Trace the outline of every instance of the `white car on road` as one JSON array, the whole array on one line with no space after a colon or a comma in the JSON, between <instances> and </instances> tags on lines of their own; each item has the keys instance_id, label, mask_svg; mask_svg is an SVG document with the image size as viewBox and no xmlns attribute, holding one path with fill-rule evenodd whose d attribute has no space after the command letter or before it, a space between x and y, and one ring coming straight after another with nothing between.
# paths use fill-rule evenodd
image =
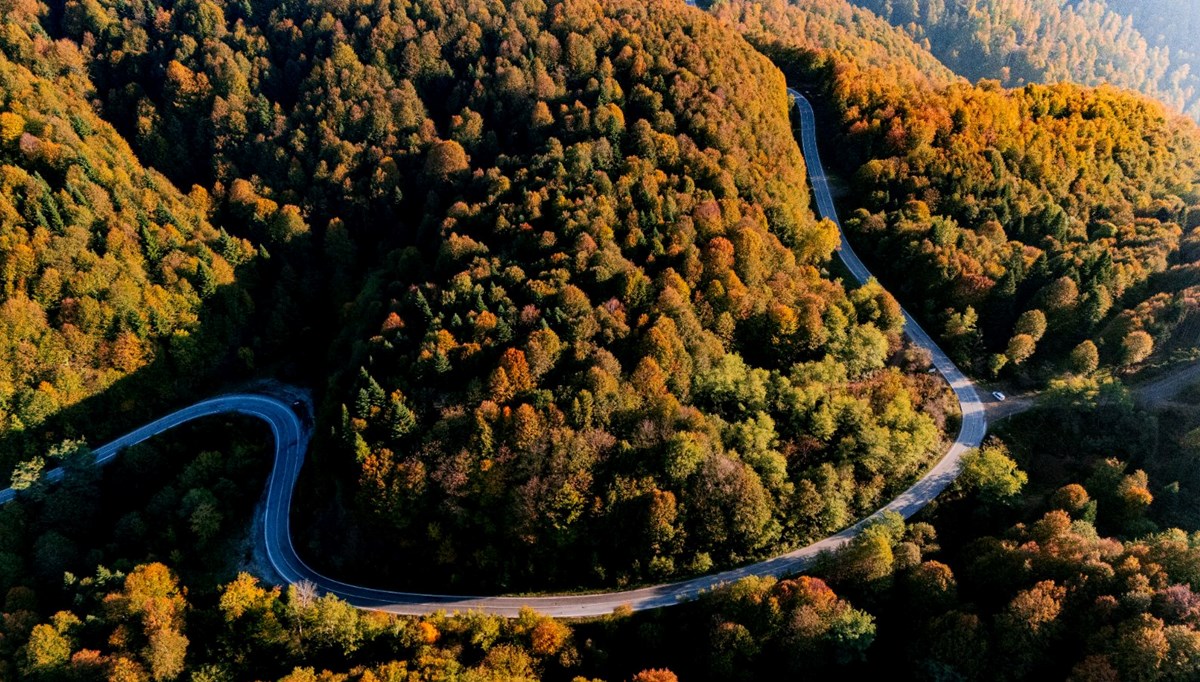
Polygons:
<instances>
[{"instance_id":1,"label":"white car on road","mask_svg":"<svg viewBox=\"0 0 1200 682\"><path fill-rule=\"evenodd\" d=\"M997 391L993 391L992 395L996 400L1001 402L1006 400L1006 396L1003 392Z\"/></svg>"}]
</instances>

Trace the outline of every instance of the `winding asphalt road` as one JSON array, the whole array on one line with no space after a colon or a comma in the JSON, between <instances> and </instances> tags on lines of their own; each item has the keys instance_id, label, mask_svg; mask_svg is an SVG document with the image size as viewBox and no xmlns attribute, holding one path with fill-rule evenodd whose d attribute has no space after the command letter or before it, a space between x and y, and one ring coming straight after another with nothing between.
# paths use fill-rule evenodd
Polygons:
<instances>
[{"instance_id":1,"label":"winding asphalt road","mask_svg":"<svg viewBox=\"0 0 1200 682\"><path fill-rule=\"evenodd\" d=\"M258 394L233 394L205 400L161 418L95 450L97 466L107 464L124 449L177 426L207 416L234 413L260 418L270 426L276 443L274 467L269 479L263 524L268 559L281 580L288 583L310 582L323 592L332 593L357 607L418 616L440 610L473 610L504 616L516 616L522 607L531 607L544 614L559 617L582 617L604 615L623 605L638 610L667 607L695 598L705 591L751 576L783 577L805 571L819 554L842 547L884 512L896 512L907 519L928 504L955 479L963 453L979 444L986 433L987 421L975 387L905 310L905 329L915 344L930 351L934 366L948 381L961 404L962 416L960 431L948 452L919 481L872 515L834 535L810 545L758 563L686 581L618 592L528 597L436 595L383 590L348 584L322 575L305 564L292 545L289 516L294 488L303 464L311 430L285 400ZM840 225L819 156L812 107L798 91L788 89L801 120L802 147L820 215ZM855 279L864 284L871 276L842 234L838 254ZM11 488L0 492L0 504L13 500L15 493ZM62 480L61 468L45 473L48 481Z\"/></svg>"}]
</instances>

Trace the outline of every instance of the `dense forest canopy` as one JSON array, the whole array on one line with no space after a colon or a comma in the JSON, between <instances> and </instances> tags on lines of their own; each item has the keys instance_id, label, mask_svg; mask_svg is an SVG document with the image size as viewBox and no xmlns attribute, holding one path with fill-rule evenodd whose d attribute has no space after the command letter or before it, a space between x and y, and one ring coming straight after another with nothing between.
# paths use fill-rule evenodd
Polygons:
<instances>
[{"instance_id":1,"label":"dense forest canopy","mask_svg":"<svg viewBox=\"0 0 1200 682\"><path fill-rule=\"evenodd\" d=\"M769 56L783 68L791 67L791 61L800 58L819 64L838 63L844 68L854 67L868 74L862 80L873 83L886 77L897 84L933 82L944 83L956 80L955 74L924 47L903 31L896 29L878 15L844 0L815 0L792 3L794 9L787 9L789 3L777 1L732 3L720 2L713 4L712 13L723 20L730 21L737 30L755 43L773 39L802 50L804 54L786 54L774 49ZM775 35L766 35L774 29Z\"/></svg>"},{"instance_id":2,"label":"dense forest canopy","mask_svg":"<svg viewBox=\"0 0 1200 682\"><path fill-rule=\"evenodd\" d=\"M910 65L911 42L874 40L878 24L847 20L844 14L810 12L804 4L733 2L719 4L715 11L798 76L827 83L828 103L842 123L846 145L836 158L852 176L859 209L846 220L848 230L885 273L887 282L942 328L953 352L964 362L980 359L979 370L996 373L1031 363L1048 363L1052 372L1072 369L1067 356L1081 344L1091 344L1104 365L1131 366L1146 360L1156 342L1167 348L1194 308L1193 232L1200 222L1200 134L1195 125L1147 99L1105 87L1095 89L1066 84L1006 90L991 81L975 85L929 77L912 69L883 67L878 45L893 44L888 60ZM811 23L827 15L847 38L835 51L822 46ZM1094 370L1086 358L1078 365Z\"/></svg>"},{"instance_id":3,"label":"dense forest canopy","mask_svg":"<svg viewBox=\"0 0 1200 682\"><path fill-rule=\"evenodd\" d=\"M511 621L477 614L404 618L355 610L333 598L314 595L301 584L280 590L243 573L206 590L195 589L197 553L182 561L187 577L153 561L67 580L61 600L48 587L10 589L2 607L1 672L31 679L191 679L361 680L454 678L475 680L598 679L668 682L675 679L752 680L787 672L794 675L1000 680L1037 678L1183 680L1200 672L1200 536L1162 525L1183 506L1197 507L1178 487L1199 482L1194 464L1200 418L1193 396L1161 419L1135 409L1118 386L1060 385L1049 403L1008 430L1011 447L994 438L966 458L966 473L923 521L908 524L888 515L837 555L824 558L810 575L787 580L752 579L715 591L696 603L634 616L624 613L587 623L565 624L527 612ZM175 462L182 482L218 476L248 456L209 451L187 466L165 453L137 453L140 463ZM7 529L19 515L34 510L8 506L0 515ZM60 506L56 513L79 524L87 515ZM79 494L90 486L81 467L72 483ZM40 542L39 555L54 557L53 544ZM1013 460L1031 468L1027 478Z\"/></svg>"},{"instance_id":4,"label":"dense forest canopy","mask_svg":"<svg viewBox=\"0 0 1200 682\"><path fill-rule=\"evenodd\" d=\"M306 506L312 552L327 570L379 581L473 584L493 589L634 583L746 561L846 525L920 472L957 418L947 390L901 342L898 304L875 283L849 291L823 271L837 240L835 227L812 216L781 73L737 34L693 8L675 2L443 3L229 3L195 0L164 4L101 1L50 6L28 40L75 51L73 90L87 95L148 160L178 183L199 183L193 202L235 236L265 245L253 295L271 303L237 356L246 364L281 362L298 327L332 346L312 377L326 382ZM37 66L50 47L23 52Z\"/></svg>"},{"instance_id":5,"label":"dense forest canopy","mask_svg":"<svg viewBox=\"0 0 1200 682\"><path fill-rule=\"evenodd\" d=\"M421 246L395 254L382 274L369 278L352 311L368 324L356 329L355 358L363 368L350 378L339 429L340 453L358 462L357 500L375 538L422 558L406 569L466 581L472 573L494 575L502 585L571 581L635 582L740 561L841 525L879 502L891 481L915 474L938 442L937 428L945 417L936 383L880 369L899 344L897 304L876 286L848 294L813 267L827 260L836 238L832 226L811 219L780 75L741 40L709 19L672 3L610 3L589 8L557 7L530 15L525 41L569 46L543 59L554 89L521 91L497 111L492 92L452 93L482 124L481 136L450 140L474 164L494 158L475 145L496 144L495 166L457 171L425 204L445 211L435 258L421 258ZM525 142L488 134L513 109L538 120L536 154L514 154ZM501 68L502 60L469 67L449 59L448 72ZM487 43L491 24L469 14L460 21L479 24ZM585 56L574 60L570 44L581 45L587 27ZM920 411L925 401L937 406L933 417Z\"/></svg>"},{"instance_id":6,"label":"dense forest canopy","mask_svg":"<svg viewBox=\"0 0 1200 682\"><path fill-rule=\"evenodd\" d=\"M208 194L199 188L185 197L160 173L143 167L114 129L95 114L86 99L87 83L81 51L69 43L51 43L43 32L23 30L36 17L9 6L0 23L0 212L0 430L7 435L37 428L52 414L97 394L155 361L178 372L206 363L195 337L202 323L202 303L233 282L235 265L255 256L251 246L210 225ZM0 460L9 467L16 452L7 452Z\"/></svg>"},{"instance_id":7,"label":"dense forest canopy","mask_svg":"<svg viewBox=\"0 0 1200 682\"><path fill-rule=\"evenodd\" d=\"M310 494L329 494L315 514L315 545L335 569L378 581L482 584L492 589L634 583L745 561L844 526L921 471L956 418L946 389L902 343L899 306L877 283L849 290L823 270L837 241L835 226L812 217L781 72L732 31L697 10L672 2L465 4L320 3L257 5L200 0L161 5L104 2L6 5L3 45L8 78L4 151L30 179L4 197L35 209L13 212L23 234L67 230L80 217L70 264L137 254L125 287L119 259L98 281L121 292L103 327L85 329L123 351L115 370L132 373L163 352L182 381L201 300L234 283L234 268L254 259L276 263L255 270L253 295L279 295L237 356L250 367L296 323L339 329L326 368L331 373ZM145 454L111 480L87 471L87 447L69 442L49 454L67 467L73 506L50 494L34 466L17 467L25 497L3 510L0 576L6 590L5 670L32 677L174 678L189 669L220 679L239 656L272 673L287 659L330 662L380 637L428 656L442 629L463 631L480 653L449 649L446 662L476 658L478 675L511 679L577 660L566 629L530 615L497 642L495 621L461 624L360 617L335 600L262 589L248 578L221 584L229 568L206 560L239 552L228 515L243 514L256 476L246 449L212 450L181 470L148 468ZM5 299L56 322L73 277L56 293L41 270L13 267ZM788 604L867 621L815 582ZM86 172L70 175L60 159L95 137L100 148ZM192 619L186 591L164 557L196 584L202 615ZM161 287L191 306L168 317L153 298ZM112 486L141 478L122 513ZM132 151L87 107L88 100L134 142ZM54 612L38 625L38 594ZM133 151L169 175L141 170ZM198 186L182 198L170 182Z\"/></svg>"},{"instance_id":8,"label":"dense forest canopy","mask_svg":"<svg viewBox=\"0 0 1200 682\"><path fill-rule=\"evenodd\" d=\"M1099 0L936 0L928 3L915 0L851 0L857 5L875 12L926 45L946 65L970 79L997 79L1007 86L1068 81L1089 85L1107 84L1142 91L1195 118L1200 117L1200 85L1194 29L1199 18L1195 4L1187 1Z\"/></svg>"}]
</instances>

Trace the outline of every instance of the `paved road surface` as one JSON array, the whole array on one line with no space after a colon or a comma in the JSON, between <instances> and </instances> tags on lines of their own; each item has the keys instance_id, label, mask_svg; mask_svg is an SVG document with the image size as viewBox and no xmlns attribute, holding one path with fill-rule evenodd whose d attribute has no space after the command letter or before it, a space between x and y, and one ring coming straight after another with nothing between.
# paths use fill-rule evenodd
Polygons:
<instances>
[{"instance_id":1,"label":"paved road surface","mask_svg":"<svg viewBox=\"0 0 1200 682\"><path fill-rule=\"evenodd\" d=\"M144 426L96 450L98 466L111 461L121 450L179 425L209 415L237 413L260 418L271 427L276 443L275 464L270 477L263 521L268 558L281 579L289 583L308 581L358 607L404 614L424 614L439 610L472 610L512 617L525 605L557 618L605 615L622 605L638 610L666 607L695 598L704 591L750 576L788 576L805 570L820 553L840 548L870 522L888 510L908 518L925 506L953 481L958 471L960 458L966 450L979 444L988 426L975 388L920 326L905 312L906 331L916 344L930 351L935 368L949 381L961 405L963 416L960 432L946 455L920 480L871 516L836 534L808 546L759 563L690 580L628 591L556 596L522 597L434 595L374 589L344 583L322 575L305 564L292 545L289 517L293 491L303 463L311 430L284 401L269 396L249 394L226 395L197 403ZM789 90L800 113L803 150L820 215L838 221L819 157L812 108L800 93ZM858 282L864 282L871 276L843 236L838 254ZM13 499L13 490L0 491L0 504ZM51 481L62 479L61 469L45 474Z\"/></svg>"},{"instance_id":2,"label":"paved road surface","mask_svg":"<svg viewBox=\"0 0 1200 682\"><path fill-rule=\"evenodd\" d=\"M1128 389L1134 400L1139 406L1149 409L1162 408L1173 405L1187 405L1174 402L1179 393L1200 382L1200 361L1154 379L1142 383L1127 385ZM989 399L985 405L989 422L993 424L1033 408L1043 391L1039 390L1024 393L1020 395L1010 394L1004 403Z\"/></svg>"},{"instance_id":3,"label":"paved road surface","mask_svg":"<svg viewBox=\"0 0 1200 682\"><path fill-rule=\"evenodd\" d=\"M1169 402L1185 389L1200 381L1200 363L1196 363L1149 382L1131 387L1131 391L1138 402L1144 405L1152 405Z\"/></svg>"}]
</instances>

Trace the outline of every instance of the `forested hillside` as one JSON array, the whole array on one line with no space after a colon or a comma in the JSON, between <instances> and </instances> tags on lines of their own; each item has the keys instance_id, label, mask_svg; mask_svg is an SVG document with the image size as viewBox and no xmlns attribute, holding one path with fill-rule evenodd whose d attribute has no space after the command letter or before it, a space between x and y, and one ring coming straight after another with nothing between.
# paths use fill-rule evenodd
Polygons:
<instances>
[{"instance_id":1,"label":"forested hillside","mask_svg":"<svg viewBox=\"0 0 1200 682\"><path fill-rule=\"evenodd\" d=\"M1071 81L1089 85L1107 84L1142 91L1195 118L1200 116L1200 74L1196 70L1195 32L1188 29L1196 22L1195 5L1184 0L1175 3L1110 0L999 0L984 2L953 0L929 2L882 0L851 0L854 4L874 11L922 42L949 67L973 80L984 78L997 79L1006 86Z\"/></svg>"},{"instance_id":2,"label":"forested hillside","mask_svg":"<svg viewBox=\"0 0 1200 682\"><path fill-rule=\"evenodd\" d=\"M280 591L244 574L210 587L197 571L200 552L183 553L180 573L151 561L57 581L44 558L62 558L62 541L40 542L31 586L9 590L0 611L0 673L25 679L282 679L288 682L457 678L475 680L596 679L668 682L675 680L756 680L781 674L867 678L1000 680L1037 678L1183 680L1200 672L1197 586L1200 537L1166 525L1182 505L1195 507L1176 475L1195 481L1196 408L1181 407L1161 420L1134 408L1118 386L1083 383L1059 386L1047 405L1009 428L1011 447L995 439L966 459L964 476L915 524L887 516L835 556L827 557L808 575L788 580L748 579L673 609L567 624L527 612L511 621L475 614L405 618L356 610L332 597L318 597L299 584ZM188 465L169 455L186 451L177 445L172 452L138 452L130 465L151 489L155 466L182 470L176 483L187 486L248 465L251 453L209 451ZM142 551L144 544L126 537L140 526L124 519L105 548L108 558ZM72 525L89 522L87 513L48 494L43 510ZM9 506L0 513L7 532L20 519L45 520L37 508ZM71 483L76 499L93 500L97 485L81 466ZM148 504L175 525L185 518L155 495ZM208 446L222 449L219 434L198 427ZM154 529L147 538L156 547L167 533ZM9 546L21 532L0 535Z\"/></svg>"},{"instance_id":3,"label":"forested hillside","mask_svg":"<svg viewBox=\"0 0 1200 682\"><path fill-rule=\"evenodd\" d=\"M207 193L199 189L184 197L163 175L141 166L126 143L86 103L87 81L80 49L69 43L52 43L36 27L35 7L9 6L0 18L0 231L0 432L8 436L26 431L38 435L42 423L57 412L111 387L116 381L154 363L161 367L159 393L171 393L171 373L195 371L213 361L196 342L203 303L234 282L234 265L255 255L251 246L209 225ZM0 468L11 466L21 450L10 438Z\"/></svg>"},{"instance_id":4,"label":"forested hillside","mask_svg":"<svg viewBox=\"0 0 1200 682\"><path fill-rule=\"evenodd\" d=\"M498 110L491 94L461 94L463 106L481 117L482 140L497 140L496 166L466 137L461 142L477 179L444 188L433 199L444 213L435 257L421 258L421 247L399 253L359 296L358 362L339 429L344 455L357 460L359 518L375 520L353 536L366 557L376 545L405 549L409 579L429 575L467 582L488 574L501 586L642 581L741 561L841 525L879 502L890 482L915 474L936 445L944 408L920 414L924 402L940 405L934 383L879 370L899 342L896 303L876 287L847 295L813 268L827 258L836 238L831 226L812 223L779 73L735 36L701 15L672 3L610 3L531 14L525 41L568 47L544 58L553 89L523 91ZM532 156L515 154L527 141L488 134L512 110L530 116L538 132Z\"/></svg>"},{"instance_id":5,"label":"forested hillside","mask_svg":"<svg viewBox=\"0 0 1200 682\"><path fill-rule=\"evenodd\" d=\"M305 363L313 378L330 377L308 486L313 553L334 572L401 584L475 584L494 589L628 583L670 577L740 562L844 526L919 472L940 445L940 429L955 422L947 393L915 353L903 353L897 304L876 285L848 292L821 271L837 241L835 228L812 217L780 72L730 29L677 2L456 3L431 1L396 7L365 2L237 3L189 0L172 5L103 0L56 5L43 15L46 31L82 45L83 88L145 158L176 181L209 187L212 217L234 234L266 245L272 264L264 289L273 307L253 347L239 351L247 365L297 356L293 344L333 343L324 364Z\"/></svg>"},{"instance_id":6,"label":"forested hillside","mask_svg":"<svg viewBox=\"0 0 1200 682\"><path fill-rule=\"evenodd\" d=\"M1200 58L1200 52L1197 48L1195 38L1200 27L1200 14L1197 14L1195 4L1186 0L1104 0L1111 10L1131 18L1134 26L1152 45L1170 48L1172 62L1188 65L1194 71Z\"/></svg>"},{"instance_id":7,"label":"forested hillside","mask_svg":"<svg viewBox=\"0 0 1200 682\"><path fill-rule=\"evenodd\" d=\"M1190 103L1185 104L1185 110L1195 117L1200 106L1200 82L1196 76L1200 71L1200 51L1197 47L1196 36L1200 30L1200 17L1195 4L1186 0L1105 0L1106 5L1114 12L1130 18L1135 29L1139 31L1150 45L1156 48L1168 50L1172 68L1171 77L1177 81L1181 90L1190 95Z\"/></svg>"},{"instance_id":8,"label":"forested hillside","mask_svg":"<svg viewBox=\"0 0 1200 682\"><path fill-rule=\"evenodd\" d=\"M0 462L23 492L0 510L0 680L589 680L762 679L781 676L937 679L1194 679L1200 671L1200 537L1187 532L1200 516L1200 413L1183 399L1161 420L1136 408L1117 383L1076 376L1050 385L1045 404L965 458L961 479L912 525L888 515L803 578L741 581L674 609L568 625L530 612L509 621L475 614L405 618L358 610L304 583L275 589L241 570L265 572L253 512L270 461L262 428L235 417L203 421L131 450L100 475L80 437L109 432L193 388L238 385L256 372L315 383L316 429L291 527L301 556L327 574L381 587L458 592L521 592L654 583L750 561L839 530L874 509L927 467L959 422L954 400L924 354L904 342L899 304L877 282L853 288L837 278L835 227L814 217L784 85L813 91L827 163L851 180L847 229L887 282L978 371L1029 379L1142 366L1169 351L1195 348L1200 326L1200 131L1156 102L1109 87L1025 84L1067 75L1140 87L1184 107L1194 102L1184 29L1112 0L1131 20L1116 20L1101 3L872 3L903 30L845 0L720 1L707 13L674 0L310 0L0 0ZM47 463L65 466L65 481L53 487L38 474ZM972 84L951 70L1003 79Z\"/></svg>"},{"instance_id":9,"label":"forested hillside","mask_svg":"<svg viewBox=\"0 0 1200 682\"><path fill-rule=\"evenodd\" d=\"M793 77L827 83L828 105L842 121L845 144L835 158L853 176L857 209L846 222L857 246L873 255L888 284L938 326L961 362L989 356L978 368L994 373L1043 363L1049 371L1092 371L1098 365L1134 366L1146 359L1156 343L1172 346L1171 334L1192 310L1192 230L1200 224L1200 130L1148 99L1107 88L1092 89L1067 84L1004 90L993 83L940 82L898 67L889 70L900 77L881 78L869 23L854 22L851 37L836 52L823 47L810 25L817 15L798 4L735 2L721 5L716 12L792 71ZM904 64L903 52L892 51L892 59Z\"/></svg>"},{"instance_id":10,"label":"forested hillside","mask_svg":"<svg viewBox=\"0 0 1200 682\"><path fill-rule=\"evenodd\" d=\"M897 85L922 83L943 84L957 79L955 74L924 47L903 31L896 29L875 13L843 0L816 0L800 3L773 2L714 3L712 13L735 27L755 43L770 42L774 48L791 47L791 51L773 50L768 55L783 68L800 68L791 61L800 60L812 70L853 68L864 72L863 80L872 81L891 72L890 81Z\"/></svg>"}]
</instances>

